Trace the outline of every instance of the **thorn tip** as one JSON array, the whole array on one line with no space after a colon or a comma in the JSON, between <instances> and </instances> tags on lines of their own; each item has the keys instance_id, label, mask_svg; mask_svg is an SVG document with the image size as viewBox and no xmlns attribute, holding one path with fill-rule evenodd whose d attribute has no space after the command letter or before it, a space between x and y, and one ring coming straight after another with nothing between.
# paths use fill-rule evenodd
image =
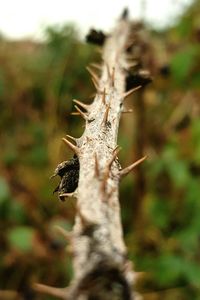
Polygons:
<instances>
[{"instance_id":1,"label":"thorn tip","mask_svg":"<svg viewBox=\"0 0 200 300\"><path fill-rule=\"evenodd\" d=\"M142 87L141 85L138 86L124 93L123 96L124 100L126 98L134 92Z\"/></svg>"},{"instance_id":2,"label":"thorn tip","mask_svg":"<svg viewBox=\"0 0 200 300\"><path fill-rule=\"evenodd\" d=\"M71 150L77 154L78 157L79 152L79 148L67 140L68 139L62 138L62 140Z\"/></svg>"},{"instance_id":3,"label":"thorn tip","mask_svg":"<svg viewBox=\"0 0 200 300\"><path fill-rule=\"evenodd\" d=\"M84 120L87 121L88 119L87 114L86 116L86 112L85 114L76 104L75 106L76 110L77 110Z\"/></svg>"},{"instance_id":4,"label":"thorn tip","mask_svg":"<svg viewBox=\"0 0 200 300\"><path fill-rule=\"evenodd\" d=\"M129 166L119 171L120 178L121 177L123 177L127 175L138 165L144 161L147 157L148 156L145 156L135 162Z\"/></svg>"}]
</instances>

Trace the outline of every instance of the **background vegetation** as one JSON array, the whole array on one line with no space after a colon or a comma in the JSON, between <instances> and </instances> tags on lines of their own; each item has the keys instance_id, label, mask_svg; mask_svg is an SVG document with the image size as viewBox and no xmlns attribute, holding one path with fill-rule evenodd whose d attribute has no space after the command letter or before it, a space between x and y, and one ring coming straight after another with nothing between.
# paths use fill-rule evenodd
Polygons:
<instances>
[{"instance_id":1,"label":"background vegetation","mask_svg":"<svg viewBox=\"0 0 200 300\"><path fill-rule=\"evenodd\" d=\"M90 102L94 90L85 68L90 62L101 61L95 47L81 42L78 31L74 25L69 24L62 27L48 27L45 32L46 40L42 43L27 40L18 42L8 41L4 36L0 37L0 155L1 159L0 196L0 299L53 299L47 296L36 295L31 287L34 282L40 282L55 286L66 286L72 276L70 249L65 250L66 242L55 230L55 224L70 230L73 224L75 203L72 199L62 203L52 193L56 185L56 181L50 182L49 178L58 163L72 156L61 143L61 139L66 133L77 137L81 135L83 122L77 117L70 114L73 110L72 99L76 98ZM139 158L143 154L148 154L149 159L121 184L120 193L124 231L130 257L133 261L138 274L137 288L147 300L167 299L200 300L200 134L200 6L198 1L179 19L176 25L162 32L151 31L148 40L149 45L146 62L154 78L153 83L128 101L127 108L134 108L134 113L122 117L118 144L123 148L120 155L121 164L126 165Z\"/></svg>"}]
</instances>

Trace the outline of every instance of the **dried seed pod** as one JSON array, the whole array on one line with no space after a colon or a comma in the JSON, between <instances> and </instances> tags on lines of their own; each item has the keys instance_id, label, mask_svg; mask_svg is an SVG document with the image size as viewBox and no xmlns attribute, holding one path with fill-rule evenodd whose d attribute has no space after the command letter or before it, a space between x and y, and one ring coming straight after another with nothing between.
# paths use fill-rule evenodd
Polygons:
<instances>
[{"instance_id":1,"label":"dried seed pod","mask_svg":"<svg viewBox=\"0 0 200 300\"><path fill-rule=\"evenodd\" d=\"M86 42L89 43L95 44L101 46L104 44L106 37L106 35L100 30L98 31L94 29L90 29L90 30L86 37Z\"/></svg>"},{"instance_id":2,"label":"dried seed pod","mask_svg":"<svg viewBox=\"0 0 200 300\"><path fill-rule=\"evenodd\" d=\"M151 78L149 73L150 72L141 70L133 73L128 73L126 77L126 91L127 91L138 86L140 86L144 87L151 82L152 82L152 78Z\"/></svg>"},{"instance_id":3,"label":"dried seed pod","mask_svg":"<svg viewBox=\"0 0 200 300\"><path fill-rule=\"evenodd\" d=\"M70 161L65 161L59 164L55 170L55 171L52 177L57 176L57 175L61 177L61 180L58 186L55 188L54 193L57 192L60 200L64 201L65 197L64 194L73 193L76 189L78 185L79 175L79 170L80 166L79 165L79 161L77 155L75 154L72 159L68 160Z\"/></svg>"}]
</instances>

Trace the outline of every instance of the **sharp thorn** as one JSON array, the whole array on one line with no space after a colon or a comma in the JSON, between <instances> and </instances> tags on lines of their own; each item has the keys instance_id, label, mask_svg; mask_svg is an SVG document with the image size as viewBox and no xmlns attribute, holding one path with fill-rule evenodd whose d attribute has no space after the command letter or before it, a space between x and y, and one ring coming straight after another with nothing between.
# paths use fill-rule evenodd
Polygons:
<instances>
[{"instance_id":1,"label":"sharp thorn","mask_svg":"<svg viewBox=\"0 0 200 300\"><path fill-rule=\"evenodd\" d=\"M128 110L123 110L122 113L133 113L133 110L131 109L126 109Z\"/></svg>"},{"instance_id":2,"label":"sharp thorn","mask_svg":"<svg viewBox=\"0 0 200 300\"><path fill-rule=\"evenodd\" d=\"M87 115L83 112L81 110L76 104L75 107L77 111L78 111L83 118L83 119L87 121L88 119Z\"/></svg>"},{"instance_id":3,"label":"sharp thorn","mask_svg":"<svg viewBox=\"0 0 200 300\"><path fill-rule=\"evenodd\" d=\"M76 195L75 192L71 192L73 193L67 193L59 194L59 197L63 198L64 197L72 197Z\"/></svg>"},{"instance_id":4,"label":"sharp thorn","mask_svg":"<svg viewBox=\"0 0 200 300\"><path fill-rule=\"evenodd\" d=\"M95 173L96 177L99 177L99 167L98 160L96 152L94 155L95 163Z\"/></svg>"},{"instance_id":5,"label":"sharp thorn","mask_svg":"<svg viewBox=\"0 0 200 300\"><path fill-rule=\"evenodd\" d=\"M90 63L91 66L99 70L102 70L102 65L95 63Z\"/></svg>"},{"instance_id":6,"label":"sharp thorn","mask_svg":"<svg viewBox=\"0 0 200 300\"><path fill-rule=\"evenodd\" d=\"M140 85L124 93L123 96L124 100L126 98L134 92L142 87L142 85Z\"/></svg>"},{"instance_id":7,"label":"sharp thorn","mask_svg":"<svg viewBox=\"0 0 200 300\"><path fill-rule=\"evenodd\" d=\"M70 135L66 135L66 137L67 137L74 141L74 142L78 142L76 141L78 140Z\"/></svg>"},{"instance_id":8,"label":"sharp thorn","mask_svg":"<svg viewBox=\"0 0 200 300\"><path fill-rule=\"evenodd\" d=\"M89 67L86 67L87 70L93 78L97 83L99 82L99 78L97 74Z\"/></svg>"},{"instance_id":9,"label":"sharp thorn","mask_svg":"<svg viewBox=\"0 0 200 300\"><path fill-rule=\"evenodd\" d=\"M105 63L107 71L108 78L110 79L111 77L110 69L108 64L106 63Z\"/></svg>"},{"instance_id":10,"label":"sharp thorn","mask_svg":"<svg viewBox=\"0 0 200 300\"><path fill-rule=\"evenodd\" d=\"M80 113L78 112L72 112L71 115L78 116L80 116Z\"/></svg>"},{"instance_id":11,"label":"sharp thorn","mask_svg":"<svg viewBox=\"0 0 200 300\"><path fill-rule=\"evenodd\" d=\"M99 88L98 83L93 79L95 78L91 78L92 81L97 91L99 90Z\"/></svg>"},{"instance_id":12,"label":"sharp thorn","mask_svg":"<svg viewBox=\"0 0 200 300\"><path fill-rule=\"evenodd\" d=\"M121 149L119 145L117 145L113 150L113 155L116 151L117 150L119 149L118 153Z\"/></svg>"},{"instance_id":13,"label":"sharp thorn","mask_svg":"<svg viewBox=\"0 0 200 300\"><path fill-rule=\"evenodd\" d=\"M67 298L67 290L69 289L65 288L58 288L42 284L36 283L33 285L33 289L38 292L46 294L57 297L61 299L65 299L66 300Z\"/></svg>"},{"instance_id":14,"label":"sharp thorn","mask_svg":"<svg viewBox=\"0 0 200 300\"><path fill-rule=\"evenodd\" d=\"M78 155L77 156L79 155L79 148L67 140L68 139L62 138L63 142L74 152Z\"/></svg>"},{"instance_id":15,"label":"sharp thorn","mask_svg":"<svg viewBox=\"0 0 200 300\"><path fill-rule=\"evenodd\" d=\"M138 64L138 62L134 61L136 62L132 62L128 63L128 68L136 67Z\"/></svg>"},{"instance_id":16,"label":"sharp thorn","mask_svg":"<svg viewBox=\"0 0 200 300\"><path fill-rule=\"evenodd\" d=\"M106 89L104 88L102 96L102 101L105 106L106 104Z\"/></svg>"},{"instance_id":17,"label":"sharp thorn","mask_svg":"<svg viewBox=\"0 0 200 300\"><path fill-rule=\"evenodd\" d=\"M109 177L109 173L114 160L115 160L118 154L121 149L121 148L118 147L120 146L116 146L114 150L113 149L113 153L112 156L107 165L103 179L102 184L102 190L105 194L107 180Z\"/></svg>"},{"instance_id":18,"label":"sharp thorn","mask_svg":"<svg viewBox=\"0 0 200 300\"><path fill-rule=\"evenodd\" d=\"M85 104L82 102L78 100L74 99L73 98L73 102L74 102L80 106L87 111L88 111L89 105Z\"/></svg>"},{"instance_id":19,"label":"sharp thorn","mask_svg":"<svg viewBox=\"0 0 200 300\"><path fill-rule=\"evenodd\" d=\"M110 107L111 106L107 105L104 115L102 122L102 125L106 125L106 124L108 120L108 116L110 108Z\"/></svg>"},{"instance_id":20,"label":"sharp thorn","mask_svg":"<svg viewBox=\"0 0 200 300\"><path fill-rule=\"evenodd\" d=\"M115 75L115 69L113 66L111 78L111 83L112 87L114 87Z\"/></svg>"},{"instance_id":21,"label":"sharp thorn","mask_svg":"<svg viewBox=\"0 0 200 300\"><path fill-rule=\"evenodd\" d=\"M135 167L144 161L147 157L148 156L145 156L140 159L136 161L136 162L125 168L120 171L119 172L120 177L123 177L130 173Z\"/></svg>"},{"instance_id":22,"label":"sharp thorn","mask_svg":"<svg viewBox=\"0 0 200 300\"><path fill-rule=\"evenodd\" d=\"M52 179L57 176L57 174L53 174L53 175L48 178L51 179Z\"/></svg>"},{"instance_id":23,"label":"sharp thorn","mask_svg":"<svg viewBox=\"0 0 200 300\"><path fill-rule=\"evenodd\" d=\"M108 170L110 170L113 162L116 158L118 154L121 150L122 149L118 146L115 146L117 147L113 150L113 154L108 164Z\"/></svg>"}]
</instances>

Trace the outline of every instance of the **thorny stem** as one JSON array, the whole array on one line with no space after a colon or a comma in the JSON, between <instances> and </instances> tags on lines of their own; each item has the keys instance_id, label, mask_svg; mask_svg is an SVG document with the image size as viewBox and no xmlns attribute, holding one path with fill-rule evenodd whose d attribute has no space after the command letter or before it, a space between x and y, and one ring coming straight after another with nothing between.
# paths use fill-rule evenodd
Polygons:
<instances>
[{"instance_id":1,"label":"thorny stem","mask_svg":"<svg viewBox=\"0 0 200 300\"><path fill-rule=\"evenodd\" d=\"M127 251L124 243L120 215L120 210L118 196L118 188L120 176L120 166L117 160L117 151L112 151L116 149L117 143L118 129L121 113L123 110L123 100L140 87L135 88L131 91L125 92L125 74L124 69L128 69L128 63L126 60L125 47L129 35L130 25L127 21L121 20L113 32L107 40L103 50L103 57L102 74L101 78L97 81L97 76L88 69L92 75L95 86L97 89L97 94L93 102L87 110L87 118L85 130L82 136L79 140L81 145L78 154L80 165L79 183L77 193L77 203L79 210L87 219L91 220L91 229L87 231L78 214L76 218L73 231L74 235L73 243L74 251L74 270L75 272L73 294L78 300L80 295L85 299L91 299L89 298L94 292L97 299L106 299L104 293L103 278L98 278L100 287L95 286L91 287L85 285L92 273L95 278L97 270L99 273L102 265L102 276L106 277L111 285L119 284L122 290L119 299L133 299L133 294L131 290L134 274L131 268L124 268L127 263L126 255ZM115 270L116 275L111 280L110 270ZM116 291L113 290L109 297L114 299ZM80 292L80 285L84 291Z\"/></svg>"},{"instance_id":2,"label":"thorny stem","mask_svg":"<svg viewBox=\"0 0 200 300\"><path fill-rule=\"evenodd\" d=\"M74 300L90 300L94 299L103 300L113 300L111 299L129 300L133 299L132 285L135 274L132 269L131 264L127 259L127 251L124 242L120 215L119 196L118 189L120 177L129 173L138 162L122 170L117 158L118 151L117 140L120 117L123 110L123 103L124 99L137 90L139 86L127 92L125 90L125 83L126 71L129 66L125 50L131 29L131 24L128 20L121 19L112 33L106 40L103 50L103 64L100 68L102 73L100 80L90 68L88 70L91 74L97 93L92 104L88 106L84 106L80 101L75 100L74 102L85 109L86 113L82 112L77 105L76 108L86 122L85 131L79 139L77 145L73 144L65 138L62 139L68 147L78 156L80 165L79 181L77 190L73 195L77 197L77 207L74 227L71 235L60 232L70 240L73 251L73 256L74 278L63 299ZM43 291L49 292L59 295L63 298L63 290L59 291L50 287L48 291L48 287L39 284L37 288ZM75 142L77 139L67 136ZM135 292L134 299L136 299Z\"/></svg>"}]
</instances>

